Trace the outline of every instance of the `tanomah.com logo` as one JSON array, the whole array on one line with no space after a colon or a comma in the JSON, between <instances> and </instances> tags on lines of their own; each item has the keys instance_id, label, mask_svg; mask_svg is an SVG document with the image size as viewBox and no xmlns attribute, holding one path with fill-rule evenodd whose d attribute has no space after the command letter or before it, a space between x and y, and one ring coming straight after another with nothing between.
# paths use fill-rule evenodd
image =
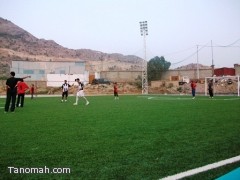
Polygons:
<instances>
[{"instance_id":1,"label":"tanomah.com logo","mask_svg":"<svg viewBox=\"0 0 240 180\"><path fill-rule=\"evenodd\" d=\"M8 167L9 173L12 174L39 174L37 173L42 174L69 174L71 173L71 169L69 168L49 168L45 166L43 167L33 167L29 168L25 167L26 168L18 167Z\"/></svg>"}]
</instances>

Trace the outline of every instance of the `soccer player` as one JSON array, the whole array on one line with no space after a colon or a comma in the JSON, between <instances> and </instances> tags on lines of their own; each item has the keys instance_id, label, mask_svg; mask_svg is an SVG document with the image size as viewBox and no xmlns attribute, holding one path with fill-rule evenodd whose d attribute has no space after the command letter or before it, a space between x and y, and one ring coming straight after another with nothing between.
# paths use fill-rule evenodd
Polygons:
<instances>
[{"instance_id":1,"label":"soccer player","mask_svg":"<svg viewBox=\"0 0 240 180\"><path fill-rule=\"evenodd\" d=\"M70 86L71 88L71 85L67 83L67 80L64 80L64 85L63 83L61 87L62 89L62 100L61 100L63 103L65 97L65 103L67 100L68 94L68 90Z\"/></svg>"},{"instance_id":2,"label":"soccer player","mask_svg":"<svg viewBox=\"0 0 240 180\"><path fill-rule=\"evenodd\" d=\"M213 79L211 79L210 81L209 79L208 86L209 95L210 97L208 98L213 98Z\"/></svg>"},{"instance_id":3,"label":"soccer player","mask_svg":"<svg viewBox=\"0 0 240 180\"><path fill-rule=\"evenodd\" d=\"M32 76L28 76L21 78L15 78L15 72L11 71L13 72L10 73L11 77L7 79L6 83L7 93L6 101L5 106L5 113L7 113L9 111L10 101L11 103L10 111L13 112L14 112L15 108L16 99L17 91L17 85L18 81L22 81L21 80L29 77L29 78Z\"/></svg>"},{"instance_id":4,"label":"soccer player","mask_svg":"<svg viewBox=\"0 0 240 180\"><path fill-rule=\"evenodd\" d=\"M24 105L24 103L25 91L30 88L29 87L23 80L23 79L17 83L17 93L18 95L17 100L16 107L23 107Z\"/></svg>"},{"instance_id":5,"label":"soccer player","mask_svg":"<svg viewBox=\"0 0 240 180\"><path fill-rule=\"evenodd\" d=\"M119 99L118 93L118 89L117 82L115 82L114 85L114 97L116 99L114 100Z\"/></svg>"},{"instance_id":6,"label":"soccer player","mask_svg":"<svg viewBox=\"0 0 240 180\"><path fill-rule=\"evenodd\" d=\"M83 87L84 89L84 85L81 81L80 83L80 79L78 78L74 80L77 82L77 89L76 98L76 102L72 105L78 105L79 97L83 97L81 98L85 99L86 103L85 105L88 105L89 103L89 102L86 97L85 98Z\"/></svg>"},{"instance_id":7,"label":"soccer player","mask_svg":"<svg viewBox=\"0 0 240 180\"><path fill-rule=\"evenodd\" d=\"M196 85L196 84L192 79L191 83L192 95L193 98L191 99L195 99Z\"/></svg>"},{"instance_id":8,"label":"soccer player","mask_svg":"<svg viewBox=\"0 0 240 180\"><path fill-rule=\"evenodd\" d=\"M30 89L31 98L32 100L35 92L35 88L33 83Z\"/></svg>"}]
</instances>

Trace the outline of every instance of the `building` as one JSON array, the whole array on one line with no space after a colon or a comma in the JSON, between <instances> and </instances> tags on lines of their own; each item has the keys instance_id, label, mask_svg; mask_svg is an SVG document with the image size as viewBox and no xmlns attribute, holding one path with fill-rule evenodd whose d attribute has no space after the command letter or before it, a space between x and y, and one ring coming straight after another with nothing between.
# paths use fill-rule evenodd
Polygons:
<instances>
[{"instance_id":1,"label":"building","mask_svg":"<svg viewBox=\"0 0 240 180\"><path fill-rule=\"evenodd\" d=\"M68 74L84 74L86 70L85 69L85 62L83 61L68 62L56 61L29 61L12 61L12 64L11 71L14 71L16 73L16 77L20 77L24 76L29 75L31 76L31 80L39 80L46 81L47 79L47 75L50 74L61 74L59 75Z\"/></svg>"},{"instance_id":2,"label":"building","mask_svg":"<svg viewBox=\"0 0 240 180\"><path fill-rule=\"evenodd\" d=\"M240 64L234 64L235 74L236 76L240 76Z\"/></svg>"},{"instance_id":3,"label":"building","mask_svg":"<svg viewBox=\"0 0 240 180\"><path fill-rule=\"evenodd\" d=\"M224 68L220 68L214 69L214 75L219 76L235 76L235 69L233 68L222 67Z\"/></svg>"},{"instance_id":4,"label":"building","mask_svg":"<svg viewBox=\"0 0 240 180\"><path fill-rule=\"evenodd\" d=\"M161 80L179 81L184 77L188 77L190 79L198 79L198 75L199 75L199 79L204 79L206 77L212 76L212 69L210 68L206 68L204 69L198 69L200 70L194 69L179 69L169 70L164 73Z\"/></svg>"}]
</instances>

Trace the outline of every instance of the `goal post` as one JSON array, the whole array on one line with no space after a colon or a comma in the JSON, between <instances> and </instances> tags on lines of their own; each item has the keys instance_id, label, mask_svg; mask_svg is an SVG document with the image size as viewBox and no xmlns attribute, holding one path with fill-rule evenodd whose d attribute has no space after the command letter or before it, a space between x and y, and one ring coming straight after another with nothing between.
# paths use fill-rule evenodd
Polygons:
<instances>
[{"instance_id":1,"label":"goal post","mask_svg":"<svg viewBox=\"0 0 240 180\"><path fill-rule=\"evenodd\" d=\"M208 82L211 80L213 80L213 87L214 95L235 95L240 96L240 77L239 75L237 76L228 76L216 77L218 76L210 77L205 77L205 96L209 95L208 94Z\"/></svg>"}]
</instances>

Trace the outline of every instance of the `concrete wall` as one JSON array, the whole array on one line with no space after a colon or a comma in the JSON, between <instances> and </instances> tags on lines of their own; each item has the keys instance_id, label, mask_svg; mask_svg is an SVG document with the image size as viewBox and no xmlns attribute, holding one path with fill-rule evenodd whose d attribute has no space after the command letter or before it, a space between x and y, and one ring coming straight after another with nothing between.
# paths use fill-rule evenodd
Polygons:
<instances>
[{"instance_id":1,"label":"concrete wall","mask_svg":"<svg viewBox=\"0 0 240 180\"><path fill-rule=\"evenodd\" d=\"M124 82L135 82L138 76L142 76L142 72L140 71L103 71L100 73L100 77L103 78L107 79L111 81ZM177 76L181 77L183 76L187 76L191 79L197 79L197 70L170 70L166 72L163 75L161 80L170 80L171 78L171 76ZM202 78L208 77L212 76L212 69L199 69L199 77Z\"/></svg>"},{"instance_id":2,"label":"concrete wall","mask_svg":"<svg viewBox=\"0 0 240 180\"><path fill-rule=\"evenodd\" d=\"M236 77L238 74L240 77L240 64L234 64L235 73Z\"/></svg>"},{"instance_id":3,"label":"concrete wall","mask_svg":"<svg viewBox=\"0 0 240 180\"><path fill-rule=\"evenodd\" d=\"M153 88L158 88L163 86L166 87L179 86L178 82L174 81L151 81L151 85L149 85Z\"/></svg>"},{"instance_id":4,"label":"concrete wall","mask_svg":"<svg viewBox=\"0 0 240 180\"><path fill-rule=\"evenodd\" d=\"M64 82L64 80L68 80L67 81L71 86L74 82L76 85L75 79L79 78L81 82L85 83L83 84L88 84L89 80L89 75L88 71L84 71L86 72L83 74L74 74L70 75L66 74L47 74L47 86L50 87L61 87L61 86Z\"/></svg>"},{"instance_id":5,"label":"concrete wall","mask_svg":"<svg viewBox=\"0 0 240 180\"><path fill-rule=\"evenodd\" d=\"M171 78L171 76L178 76L182 77L183 76L187 76L191 79L197 79L197 70L190 70L186 69L188 70L170 70L164 73L162 79L163 80L170 80ZM199 69L199 78L203 78L212 76L212 69Z\"/></svg>"},{"instance_id":6,"label":"concrete wall","mask_svg":"<svg viewBox=\"0 0 240 180\"><path fill-rule=\"evenodd\" d=\"M142 76L142 72L140 71L103 71L100 73L100 77L103 78L104 78L113 82L135 82L135 80L136 80L138 76Z\"/></svg>"}]
</instances>

